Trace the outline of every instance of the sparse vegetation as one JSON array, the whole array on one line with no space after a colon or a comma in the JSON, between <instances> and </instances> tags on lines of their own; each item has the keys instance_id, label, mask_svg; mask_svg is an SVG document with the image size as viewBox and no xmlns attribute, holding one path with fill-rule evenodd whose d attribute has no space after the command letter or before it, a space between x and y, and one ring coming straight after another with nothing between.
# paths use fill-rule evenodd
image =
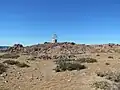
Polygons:
<instances>
[{"instance_id":1,"label":"sparse vegetation","mask_svg":"<svg viewBox=\"0 0 120 90\"><path fill-rule=\"evenodd\" d=\"M107 57L113 59L113 56L112 56Z\"/></svg>"},{"instance_id":2,"label":"sparse vegetation","mask_svg":"<svg viewBox=\"0 0 120 90\"><path fill-rule=\"evenodd\" d=\"M2 87L0 87L0 90L8 90L10 89L6 89Z\"/></svg>"},{"instance_id":3,"label":"sparse vegetation","mask_svg":"<svg viewBox=\"0 0 120 90\"><path fill-rule=\"evenodd\" d=\"M30 67L30 66L24 63L19 63L15 65L22 68L26 67Z\"/></svg>"},{"instance_id":4,"label":"sparse vegetation","mask_svg":"<svg viewBox=\"0 0 120 90\"><path fill-rule=\"evenodd\" d=\"M56 72L60 72L68 70L68 71L77 70L85 69L86 67L85 66L75 62L76 61L64 60L58 60L60 61L56 63L57 65L55 69Z\"/></svg>"},{"instance_id":5,"label":"sparse vegetation","mask_svg":"<svg viewBox=\"0 0 120 90\"><path fill-rule=\"evenodd\" d=\"M97 62L97 60L92 58L80 58L76 60L79 61L81 63L93 63Z\"/></svg>"},{"instance_id":6,"label":"sparse vegetation","mask_svg":"<svg viewBox=\"0 0 120 90\"><path fill-rule=\"evenodd\" d=\"M31 57L26 60L31 60L32 61L36 60L36 57Z\"/></svg>"},{"instance_id":7,"label":"sparse vegetation","mask_svg":"<svg viewBox=\"0 0 120 90\"><path fill-rule=\"evenodd\" d=\"M116 82L120 82L120 73L116 73L112 72L106 76L106 79Z\"/></svg>"},{"instance_id":8,"label":"sparse vegetation","mask_svg":"<svg viewBox=\"0 0 120 90\"><path fill-rule=\"evenodd\" d=\"M96 72L97 76L102 77L108 76L106 75L109 73L106 72Z\"/></svg>"},{"instance_id":9,"label":"sparse vegetation","mask_svg":"<svg viewBox=\"0 0 120 90\"><path fill-rule=\"evenodd\" d=\"M111 90L112 86L111 88L111 84L106 81L101 81L93 83L92 87L94 87L96 89L109 90Z\"/></svg>"},{"instance_id":10,"label":"sparse vegetation","mask_svg":"<svg viewBox=\"0 0 120 90\"><path fill-rule=\"evenodd\" d=\"M7 60L2 63L6 63L10 65L15 65L19 63L18 61L11 60Z\"/></svg>"},{"instance_id":11,"label":"sparse vegetation","mask_svg":"<svg viewBox=\"0 0 120 90\"><path fill-rule=\"evenodd\" d=\"M114 50L116 53L120 53L120 49L116 49Z\"/></svg>"},{"instance_id":12,"label":"sparse vegetation","mask_svg":"<svg viewBox=\"0 0 120 90\"><path fill-rule=\"evenodd\" d=\"M116 83L120 82L120 72L97 72L97 76L104 77L109 80L111 81L118 82Z\"/></svg>"},{"instance_id":13,"label":"sparse vegetation","mask_svg":"<svg viewBox=\"0 0 120 90\"><path fill-rule=\"evenodd\" d=\"M105 63L105 65L110 65L110 63Z\"/></svg>"},{"instance_id":14,"label":"sparse vegetation","mask_svg":"<svg viewBox=\"0 0 120 90\"><path fill-rule=\"evenodd\" d=\"M53 61L57 63L55 64L58 64L62 62L66 62L75 61L75 59L71 59L63 58L62 60L62 58L58 60Z\"/></svg>"},{"instance_id":15,"label":"sparse vegetation","mask_svg":"<svg viewBox=\"0 0 120 90\"><path fill-rule=\"evenodd\" d=\"M0 63L0 74L3 74L1 73L6 72L7 66L6 66L2 63Z\"/></svg>"},{"instance_id":16,"label":"sparse vegetation","mask_svg":"<svg viewBox=\"0 0 120 90\"><path fill-rule=\"evenodd\" d=\"M30 66L24 63L22 63L18 61L11 60L7 60L2 63L6 63L10 65L15 65L22 68L27 67L28 67Z\"/></svg>"},{"instance_id":17,"label":"sparse vegetation","mask_svg":"<svg viewBox=\"0 0 120 90\"><path fill-rule=\"evenodd\" d=\"M120 90L116 88L120 87L120 73L111 71L107 72L106 70L114 70L112 71L119 69L119 53L114 53L113 48L109 47L106 46L108 45L100 45L102 46L96 45L90 45L66 43L50 43L45 42L45 44L41 44L30 46L20 47L19 49L19 45L10 49L3 53L10 53L4 55L1 52L0 55L1 63L9 67L9 69L4 70L2 74L0 76L1 81L0 85L1 85L6 88L8 87L11 89L19 89L23 90L26 89L31 88L31 85L37 86L35 85L40 82L42 83L43 82L44 83L32 89L48 89L47 84L48 86L49 81L50 83L49 85L54 85L52 88L53 90L60 89L64 86L66 87L62 89L70 90L73 89L79 90L79 89L83 90L87 90L91 89L92 90L89 85L93 86L93 90ZM96 72L97 76L95 74L95 70L99 70L102 72ZM0 86L0 90L8 90L6 89L1 89L1 87ZM56 66L53 71L54 64ZM11 86L15 84L15 88ZM28 81L32 83L29 85ZM59 82L59 86L57 83L54 82ZM29 68L23 68L25 67L31 67ZM102 49L104 53L101 52ZM17 55L18 54L17 58L15 55ZM19 56L20 54L20 58L18 58ZM52 61L55 60L55 62ZM107 58L108 60L105 59ZM106 71L104 72L101 71Z\"/></svg>"},{"instance_id":18,"label":"sparse vegetation","mask_svg":"<svg viewBox=\"0 0 120 90\"><path fill-rule=\"evenodd\" d=\"M0 90L10 90L4 87L0 86Z\"/></svg>"},{"instance_id":19,"label":"sparse vegetation","mask_svg":"<svg viewBox=\"0 0 120 90\"><path fill-rule=\"evenodd\" d=\"M61 58L63 59L55 60L55 61L57 65L57 67L55 69L56 72L59 72L69 70L67 71L78 70L84 69L87 68L83 65L80 64L82 63L92 63L97 62L97 60L92 58L80 58L76 60L75 59Z\"/></svg>"},{"instance_id":20,"label":"sparse vegetation","mask_svg":"<svg viewBox=\"0 0 120 90\"><path fill-rule=\"evenodd\" d=\"M98 53L96 56L100 56Z\"/></svg>"},{"instance_id":21,"label":"sparse vegetation","mask_svg":"<svg viewBox=\"0 0 120 90\"><path fill-rule=\"evenodd\" d=\"M74 59L62 58L64 59L55 60L56 63L58 63L62 61L67 61L65 62L72 61L78 63L93 63L97 62L97 60L92 58L80 58L76 60Z\"/></svg>"},{"instance_id":22,"label":"sparse vegetation","mask_svg":"<svg viewBox=\"0 0 120 90\"><path fill-rule=\"evenodd\" d=\"M0 58L8 59L9 58L16 59L20 57L19 55L15 54L3 54L5 55L1 55Z\"/></svg>"}]
</instances>

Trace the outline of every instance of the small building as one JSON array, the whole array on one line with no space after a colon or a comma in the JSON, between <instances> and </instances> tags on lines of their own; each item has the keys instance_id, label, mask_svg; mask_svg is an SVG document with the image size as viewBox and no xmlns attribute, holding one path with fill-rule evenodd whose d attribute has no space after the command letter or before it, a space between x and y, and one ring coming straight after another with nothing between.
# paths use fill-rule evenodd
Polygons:
<instances>
[{"instance_id":1,"label":"small building","mask_svg":"<svg viewBox=\"0 0 120 90\"><path fill-rule=\"evenodd\" d=\"M52 38L52 43L57 43L57 35L55 33Z\"/></svg>"},{"instance_id":2,"label":"small building","mask_svg":"<svg viewBox=\"0 0 120 90\"><path fill-rule=\"evenodd\" d=\"M57 39L52 39L52 43L57 43Z\"/></svg>"}]
</instances>

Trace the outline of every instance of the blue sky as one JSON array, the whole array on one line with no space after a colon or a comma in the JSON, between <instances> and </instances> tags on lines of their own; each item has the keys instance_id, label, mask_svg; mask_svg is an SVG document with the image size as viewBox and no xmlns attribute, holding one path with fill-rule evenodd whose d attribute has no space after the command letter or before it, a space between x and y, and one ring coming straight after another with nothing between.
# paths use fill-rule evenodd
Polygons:
<instances>
[{"instance_id":1,"label":"blue sky","mask_svg":"<svg viewBox=\"0 0 120 90\"><path fill-rule=\"evenodd\" d=\"M33 44L42 43L46 41L50 41L51 39L52 34L56 33L58 36L59 41L72 41L78 43L94 44L105 43L120 43L120 1L118 0L0 0L0 45L12 45L15 43L21 43L25 45L29 45Z\"/></svg>"}]
</instances>

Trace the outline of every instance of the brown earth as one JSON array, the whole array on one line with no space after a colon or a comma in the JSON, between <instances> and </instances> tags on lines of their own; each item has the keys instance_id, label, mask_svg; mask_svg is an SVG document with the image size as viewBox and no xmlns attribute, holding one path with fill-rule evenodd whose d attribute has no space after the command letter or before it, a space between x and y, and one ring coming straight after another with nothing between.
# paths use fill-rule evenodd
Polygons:
<instances>
[{"instance_id":1,"label":"brown earth","mask_svg":"<svg viewBox=\"0 0 120 90\"><path fill-rule=\"evenodd\" d=\"M11 90L96 90L90 85L96 81L100 81L105 80L105 79L96 75L96 71L108 71L106 70L114 71L118 70L119 72L120 66L120 55L119 50L120 46L118 45L111 44L103 45L82 45L67 43L63 43L61 44L43 44L26 47L21 46L21 48L19 45L19 49L16 47L12 47L4 53L17 53L21 56L17 59L11 59L12 60L18 60L16 61L24 62L30 66L31 67L25 68L21 68L14 65L8 65L9 69L8 67L7 71L0 75L0 86L6 89ZM54 69L56 65L54 61L56 55L57 59L63 56L64 56L72 58L89 57L92 58L97 59L98 62L94 63L87 63L83 64L88 68L79 71L73 70L75 71L56 72L52 69ZM6 60L10 60L8 59L2 59L1 57L0 62L1 63L5 61ZM109 58L107 57L111 56L114 58ZM109 65L106 65L106 63L109 63ZM54 59L53 57L54 55Z\"/></svg>"}]
</instances>

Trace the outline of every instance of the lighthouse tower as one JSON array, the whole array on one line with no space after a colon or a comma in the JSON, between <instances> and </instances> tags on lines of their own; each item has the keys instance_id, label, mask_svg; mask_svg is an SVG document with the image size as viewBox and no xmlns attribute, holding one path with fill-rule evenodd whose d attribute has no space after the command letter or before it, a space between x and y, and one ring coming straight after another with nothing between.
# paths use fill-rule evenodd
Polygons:
<instances>
[{"instance_id":1,"label":"lighthouse tower","mask_svg":"<svg viewBox=\"0 0 120 90\"><path fill-rule=\"evenodd\" d=\"M53 34L52 39L52 43L57 43L57 35L55 34Z\"/></svg>"}]
</instances>

